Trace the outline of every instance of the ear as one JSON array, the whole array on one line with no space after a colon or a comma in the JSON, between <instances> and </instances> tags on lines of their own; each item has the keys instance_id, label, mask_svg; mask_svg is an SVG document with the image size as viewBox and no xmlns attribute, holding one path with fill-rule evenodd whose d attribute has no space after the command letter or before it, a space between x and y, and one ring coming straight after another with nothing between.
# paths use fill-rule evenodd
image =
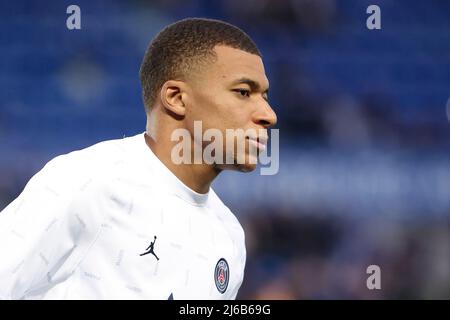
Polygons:
<instances>
[{"instance_id":1,"label":"ear","mask_svg":"<svg viewBox=\"0 0 450 320\"><path fill-rule=\"evenodd\" d=\"M169 80L164 83L160 91L162 104L167 110L179 116L184 116L186 112L185 103L183 100L186 94L186 86L185 82L177 80Z\"/></svg>"}]
</instances>

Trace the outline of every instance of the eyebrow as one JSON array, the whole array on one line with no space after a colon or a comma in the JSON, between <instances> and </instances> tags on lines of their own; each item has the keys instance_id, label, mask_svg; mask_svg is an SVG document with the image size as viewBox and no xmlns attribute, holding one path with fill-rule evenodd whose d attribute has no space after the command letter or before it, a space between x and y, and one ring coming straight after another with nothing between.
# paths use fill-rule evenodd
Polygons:
<instances>
[{"instance_id":1,"label":"eyebrow","mask_svg":"<svg viewBox=\"0 0 450 320\"><path fill-rule=\"evenodd\" d=\"M261 85L256 81L249 78L243 77L236 80L232 83L232 85L241 84L247 84L252 90L253 91L258 91L261 89ZM269 88L268 88L262 93L267 93L269 92Z\"/></svg>"}]
</instances>

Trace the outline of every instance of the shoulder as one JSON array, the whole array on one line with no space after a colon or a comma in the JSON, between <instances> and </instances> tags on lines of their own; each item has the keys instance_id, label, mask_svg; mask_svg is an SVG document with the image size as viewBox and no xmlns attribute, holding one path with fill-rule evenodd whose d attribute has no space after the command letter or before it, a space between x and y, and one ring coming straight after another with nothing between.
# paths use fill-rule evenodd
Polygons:
<instances>
[{"instance_id":1,"label":"shoulder","mask_svg":"<svg viewBox=\"0 0 450 320\"><path fill-rule=\"evenodd\" d=\"M53 162L67 165L76 166L78 169L89 168L95 169L108 168L120 161L123 161L129 158L130 153L132 153L132 145L136 137L132 137L128 138L118 139L102 141L83 149L73 151L67 154L59 156L52 160Z\"/></svg>"},{"instance_id":2,"label":"shoulder","mask_svg":"<svg viewBox=\"0 0 450 320\"><path fill-rule=\"evenodd\" d=\"M47 199L55 199L49 202L55 202L68 205L78 200L86 201L89 197L99 200L104 196L109 197L113 185L111 181L117 180L119 176L125 176L129 175L129 170L138 170L137 166L131 164L129 159L133 159L132 155L129 151L130 140L125 139L104 141L87 148L70 152L56 157L51 160L38 172L28 181L21 195L21 199L32 199L36 198ZM50 204L45 205L46 209Z\"/></svg>"},{"instance_id":3,"label":"shoulder","mask_svg":"<svg viewBox=\"0 0 450 320\"><path fill-rule=\"evenodd\" d=\"M227 227L231 230L236 237L243 242L245 241L245 233L243 228L241 224L236 216L229 207L225 205L218 195L217 195L211 187L210 194L210 198L209 207L216 212L220 220L222 220Z\"/></svg>"},{"instance_id":4,"label":"shoulder","mask_svg":"<svg viewBox=\"0 0 450 320\"><path fill-rule=\"evenodd\" d=\"M106 175L115 173L113 168L131 159L131 146L133 137L129 138L110 140L100 142L88 147L58 156L49 161L37 175L56 180L64 180L73 184L78 181L81 183L88 178L99 177Z\"/></svg>"},{"instance_id":5,"label":"shoulder","mask_svg":"<svg viewBox=\"0 0 450 320\"><path fill-rule=\"evenodd\" d=\"M62 205L54 208L62 210L51 210L50 214L58 216L63 224L75 241L81 241L88 242L93 241L102 224L112 213L117 195L121 193L117 189L119 177L126 175L127 168L136 168L128 164L132 156L129 152L129 141L125 139L103 141L88 147L55 157L45 165L43 169L32 178L38 183L33 183L33 189L31 195L34 197L49 190L53 190ZM43 208L50 208L46 204Z\"/></svg>"},{"instance_id":6,"label":"shoulder","mask_svg":"<svg viewBox=\"0 0 450 320\"><path fill-rule=\"evenodd\" d=\"M246 246L245 233L243 228L241 224L238 219L232 211L227 207L213 190L211 190L211 197L210 201L212 208L210 207L221 221L223 225L227 230L232 240L233 245L235 249L236 258L239 263L241 269L243 270L245 265L246 259Z\"/></svg>"}]
</instances>

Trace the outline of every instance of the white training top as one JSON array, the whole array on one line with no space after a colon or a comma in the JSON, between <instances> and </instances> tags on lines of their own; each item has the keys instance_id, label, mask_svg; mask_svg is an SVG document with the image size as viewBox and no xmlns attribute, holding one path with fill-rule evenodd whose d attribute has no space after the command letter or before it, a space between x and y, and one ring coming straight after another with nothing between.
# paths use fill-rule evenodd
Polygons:
<instances>
[{"instance_id":1,"label":"white training top","mask_svg":"<svg viewBox=\"0 0 450 320\"><path fill-rule=\"evenodd\" d=\"M144 133L132 137L102 142L88 148L54 158L30 180L19 197L0 213L0 298L7 299L235 299L243 279L246 254L243 229L233 214L221 201L212 189L206 194L198 194L182 183L154 154L146 144Z\"/></svg>"}]
</instances>

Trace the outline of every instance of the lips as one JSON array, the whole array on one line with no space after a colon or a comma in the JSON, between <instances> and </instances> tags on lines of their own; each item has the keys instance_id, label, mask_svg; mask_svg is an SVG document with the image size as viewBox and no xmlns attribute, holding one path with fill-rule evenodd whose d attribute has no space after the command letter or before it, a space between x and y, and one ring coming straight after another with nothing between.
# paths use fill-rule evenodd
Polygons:
<instances>
[{"instance_id":1,"label":"lips","mask_svg":"<svg viewBox=\"0 0 450 320\"><path fill-rule=\"evenodd\" d=\"M250 142L251 143L252 143L261 151L265 150L267 144L268 138L266 137L246 137Z\"/></svg>"}]
</instances>

